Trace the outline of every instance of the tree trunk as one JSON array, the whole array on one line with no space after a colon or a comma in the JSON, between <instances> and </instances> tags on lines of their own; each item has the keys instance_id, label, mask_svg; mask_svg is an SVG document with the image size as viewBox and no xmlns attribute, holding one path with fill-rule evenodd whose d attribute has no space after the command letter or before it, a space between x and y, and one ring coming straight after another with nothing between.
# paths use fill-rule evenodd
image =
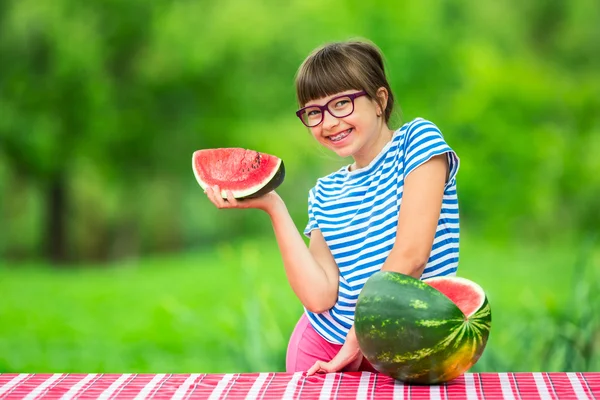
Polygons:
<instances>
[{"instance_id":1,"label":"tree trunk","mask_svg":"<svg viewBox=\"0 0 600 400\"><path fill-rule=\"evenodd\" d=\"M46 258L55 264L65 264L68 260L67 232L66 217L68 204L67 199L68 195L67 190L67 181L63 174L59 172L48 184L46 196L46 232L45 241L46 245L45 252Z\"/></svg>"}]
</instances>

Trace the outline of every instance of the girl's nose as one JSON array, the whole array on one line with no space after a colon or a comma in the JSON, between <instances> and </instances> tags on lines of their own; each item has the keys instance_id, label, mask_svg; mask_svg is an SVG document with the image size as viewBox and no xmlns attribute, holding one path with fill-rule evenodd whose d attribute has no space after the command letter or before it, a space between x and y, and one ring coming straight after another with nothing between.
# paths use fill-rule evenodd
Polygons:
<instances>
[{"instance_id":1,"label":"girl's nose","mask_svg":"<svg viewBox=\"0 0 600 400\"><path fill-rule=\"evenodd\" d=\"M339 125L339 119L333 116L329 111L325 111L323 117L323 127L328 130L335 126Z\"/></svg>"}]
</instances>

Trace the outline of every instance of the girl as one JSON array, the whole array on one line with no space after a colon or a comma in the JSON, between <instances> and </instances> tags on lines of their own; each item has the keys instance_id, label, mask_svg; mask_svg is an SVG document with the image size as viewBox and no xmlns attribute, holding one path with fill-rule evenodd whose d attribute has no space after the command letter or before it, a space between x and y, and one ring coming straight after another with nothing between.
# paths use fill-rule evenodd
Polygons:
<instances>
[{"instance_id":1,"label":"girl","mask_svg":"<svg viewBox=\"0 0 600 400\"><path fill-rule=\"evenodd\" d=\"M353 327L354 311L358 296L366 280L378 270L390 270L422 279L440 275L453 275L457 272L459 233L458 206L455 177L460 159L446 143L439 129L431 122L418 118L393 131L388 125L395 100L386 77L381 53L374 44L364 41L349 41L329 44L315 50L301 65L296 78L297 99L300 107L296 116L310 131L317 142L342 157L352 157L354 162L318 180L308 194L308 224L303 232L311 239L307 249L281 198L274 191L256 199L237 201L229 192L227 199L221 199L219 187L206 189L207 197L219 208L257 208L265 211L270 217L289 283L305 309L290 338L286 361L287 372L306 371L310 375L319 372L374 370L361 354Z\"/></svg>"}]
</instances>

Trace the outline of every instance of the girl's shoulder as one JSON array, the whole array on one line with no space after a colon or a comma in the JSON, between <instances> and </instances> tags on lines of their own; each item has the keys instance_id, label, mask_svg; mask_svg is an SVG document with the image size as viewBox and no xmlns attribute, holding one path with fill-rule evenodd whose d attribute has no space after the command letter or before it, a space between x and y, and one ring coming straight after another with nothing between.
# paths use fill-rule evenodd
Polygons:
<instances>
[{"instance_id":1,"label":"girl's shoulder","mask_svg":"<svg viewBox=\"0 0 600 400\"><path fill-rule=\"evenodd\" d=\"M426 119L422 117L417 117L405 123L401 127L396 130L395 134L402 140L399 141L403 142L411 139L423 132L428 132L435 131L441 135L441 130L435 123L430 120Z\"/></svg>"}]
</instances>

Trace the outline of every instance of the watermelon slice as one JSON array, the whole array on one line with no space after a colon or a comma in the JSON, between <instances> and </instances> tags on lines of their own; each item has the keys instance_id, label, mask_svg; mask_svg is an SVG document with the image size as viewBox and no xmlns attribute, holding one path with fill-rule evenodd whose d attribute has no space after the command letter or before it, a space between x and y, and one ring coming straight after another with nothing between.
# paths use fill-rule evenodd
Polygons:
<instances>
[{"instance_id":1,"label":"watermelon slice","mask_svg":"<svg viewBox=\"0 0 600 400\"><path fill-rule=\"evenodd\" d=\"M235 199L253 198L258 197L275 189L283 182L285 175L284 162L279 158L272 155L242 148L217 148L194 151L192 159L192 168L198 183L204 190L209 186L218 185L221 190L221 197L226 198L226 191L230 189Z\"/></svg>"},{"instance_id":2,"label":"watermelon slice","mask_svg":"<svg viewBox=\"0 0 600 400\"><path fill-rule=\"evenodd\" d=\"M420 384L439 384L456 378L474 365L482 354L486 345L491 327L491 309L485 293L481 287L468 279L456 277L437 277L422 281L409 276L389 271L379 271L371 276L364 286L358 298L355 314L355 330L361 351L377 371L404 382Z\"/></svg>"}]
</instances>

